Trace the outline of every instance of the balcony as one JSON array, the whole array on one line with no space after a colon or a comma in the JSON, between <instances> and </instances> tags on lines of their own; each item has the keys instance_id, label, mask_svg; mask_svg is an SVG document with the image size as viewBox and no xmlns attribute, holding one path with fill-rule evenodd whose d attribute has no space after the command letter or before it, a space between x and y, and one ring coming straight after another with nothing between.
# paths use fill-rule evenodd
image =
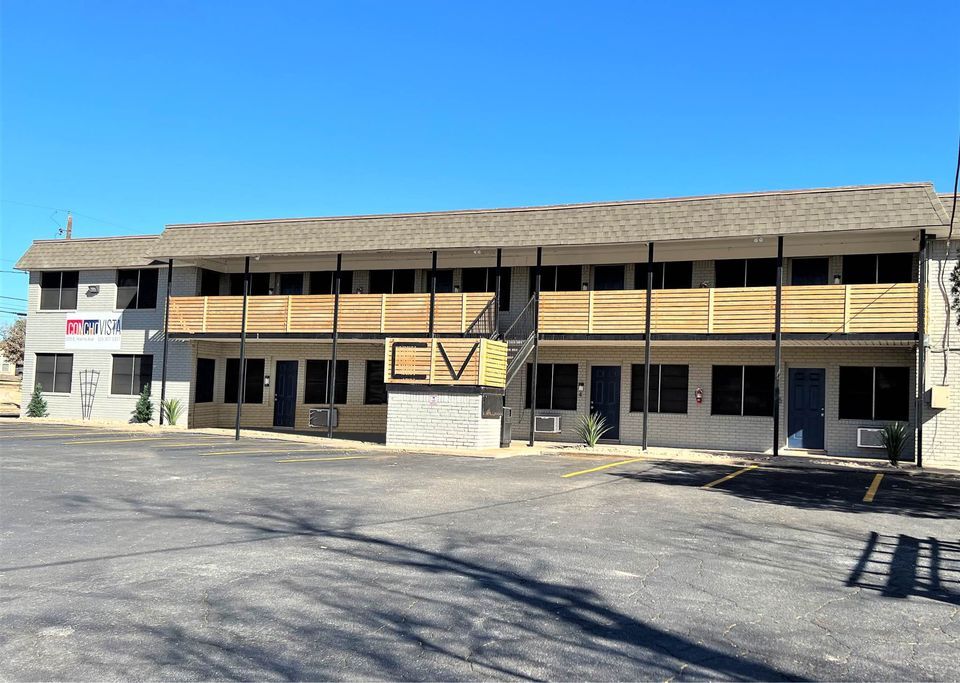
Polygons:
<instances>
[{"instance_id":1,"label":"balcony","mask_svg":"<svg viewBox=\"0 0 960 683\"><path fill-rule=\"evenodd\" d=\"M348 335L425 334L429 332L430 294L344 294L339 297L338 331ZM332 332L334 295L273 295L248 297L246 332L253 334L323 334ZM224 296L204 297L170 297L169 332L178 335L205 334L240 334L243 296ZM444 293L436 295L434 331L439 334L463 334L484 310L493 298L492 293Z\"/></svg>"},{"instance_id":2,"label":"balcony","mask_svg":"<svg viewBox=\"0 0 960 683\"><path fill-rule=\"evenodd\" d=\"M781 328L784 333L823 333L834 334L885 333L911 333L917 330L917 283L898 283L894 284L800 286L783 286ZM774 332L776 288L771 287L657 290L652 293L651 333L663 334L762 334ZM645 329L646 290L601 291L543 292L541 297L539 329L541 334L643 334Z\"/></svg>"}]
</instances>

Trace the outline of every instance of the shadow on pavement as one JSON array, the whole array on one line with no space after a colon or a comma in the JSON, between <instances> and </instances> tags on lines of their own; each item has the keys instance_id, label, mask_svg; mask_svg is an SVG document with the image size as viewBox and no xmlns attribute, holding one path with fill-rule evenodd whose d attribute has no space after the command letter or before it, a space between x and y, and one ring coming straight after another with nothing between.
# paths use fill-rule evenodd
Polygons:
<instances>
[{"instance_id":1,"label":"shadow on pavement","mask_svg":"<svg viewBox=\"0 0 960 683\"><path fill-rule=\"evenodd\" d=\"M857 563L847 580L847 585L879 592L884 597L905 599L916 596L960 606L960 542L941 541L932 537L921 539L902 534L895 537L871 532Z\"/></svg>"}]
</instances>

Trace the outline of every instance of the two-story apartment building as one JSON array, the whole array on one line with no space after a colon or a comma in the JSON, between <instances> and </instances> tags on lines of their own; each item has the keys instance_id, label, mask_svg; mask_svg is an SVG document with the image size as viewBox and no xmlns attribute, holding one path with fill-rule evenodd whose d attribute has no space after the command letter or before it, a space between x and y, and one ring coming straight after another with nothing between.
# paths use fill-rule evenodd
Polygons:
<instances>
[{"instance_id":1,"label":"two-story apartment building","mask_svg":"<svg viewBox=\"0 0 960 683\"><path fill-rule=\"evenodd\" d=\"M758 451L801 449L839 455L878 455L875 430L895 420L911 425L910 450L930 465L960 467L960 406L956 325L949 310L948 277L958 258L955 245L948 250L949 213L931 185L922 183L508 209L171 225L157 236L35 241L16 267L30 271L24 393L41 384L54 417L128 419L142 385L184 401L188 426L233 427L239 412L244 427L311 430L311 410L336 406L335 435L394 438L413 431L424 442L451 443L433 407L432 377L420 380L427 399L418 424L400 424L401 384L402 373L384 340L485 339L506 343L505 372L491 393L502 395L515 438L574 440L577 421L591 412L605 416L608 439L625 444ZM459 366L439 350L454 377Z\"/></svg>"}]
</instances>

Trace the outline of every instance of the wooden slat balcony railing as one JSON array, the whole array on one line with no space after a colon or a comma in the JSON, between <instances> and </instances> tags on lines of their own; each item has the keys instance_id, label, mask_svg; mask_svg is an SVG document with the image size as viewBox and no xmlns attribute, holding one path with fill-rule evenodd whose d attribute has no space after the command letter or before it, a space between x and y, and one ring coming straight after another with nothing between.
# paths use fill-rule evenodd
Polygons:
<instances>
[{"instance_id":1,"label":"wooden slat balcony railing","mask_svg":"<svg viewBox=\"0 0 960 683\"><path fill-rule=\"evenodd\" d=\"M784 333L883 333L915 332L917 325L917 286L914 282L893 284L859 285L783 286L781 327ZM651 329L653 333L713 334L773 333L775 321L775 287L770 287L657 290L652 292ZM540 332L546 334L643 334L645 327L646 292L642 290L541 292Z\"/></svg>"},{"instance_id":2,"label":"wooden slat balcony railing","mask_svg":"<svg viewBox=\"0 0 960 683\"><path fill-rule=\"evenodd\" d=\"M340 297L338 329L343 334L426 334L429 330L430 294L345 294ZM272 295L248 297L246 329L248 333L332 333L334 297L330 295ZM170 297L169 332L180 334L216 333L235 334L240 333L243 296L197 297ZM435 305L435 332L439 334L463 334L494 296L490 293L437 293Z\"/></svg>"}]
</instances>

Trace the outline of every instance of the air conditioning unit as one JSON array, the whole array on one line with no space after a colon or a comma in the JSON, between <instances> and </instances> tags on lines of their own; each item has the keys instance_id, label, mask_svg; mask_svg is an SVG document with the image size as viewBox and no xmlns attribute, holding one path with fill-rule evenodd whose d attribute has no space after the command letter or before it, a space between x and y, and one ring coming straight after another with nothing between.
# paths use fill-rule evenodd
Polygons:
<instances>
[{"instance_id":1,"label":"air conditioning unit","mask_svg":"<svg viewBox=\"0 0 960 683\"><path fill-rule=\"evenodd\" d=\"M884 448L881 439L881 435L882 429L876 428L857 428L857 446L861 448L867 448L880 449Z\"/></svg>"},{"instance_id":2,"label":"air conditioning unit","mask_svg":"<svg viewBox=\"0 0 960 683\"><path fill-rule=\"evenodd\" d=\"M329 428L330 408L311 408L309 411L309 425L311 428L324 429ZM333 408L333 427L338 427L338 409Z\"/></svg>"},{"instance_id":3,"label":"air conditioning unit","mask_svg":"<svg viewBox=\"0 0 960 683\"><path fill-rule=\"evenodd\" d=\"M550 433L555 434L560 432L560 415L548 416L537 415L535 419L534 431L540 433Z\"/></svg>"}]
</instances>

